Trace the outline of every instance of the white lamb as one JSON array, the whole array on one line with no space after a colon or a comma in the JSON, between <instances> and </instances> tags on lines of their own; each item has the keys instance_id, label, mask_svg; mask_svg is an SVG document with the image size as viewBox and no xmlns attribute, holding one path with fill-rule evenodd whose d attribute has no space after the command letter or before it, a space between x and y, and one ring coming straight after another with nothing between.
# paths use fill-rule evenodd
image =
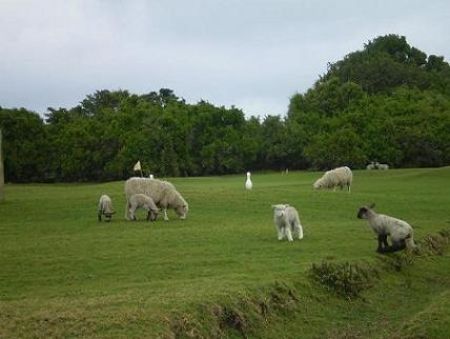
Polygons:
<instances>
[{"instance_id":1,"label":"white lamb","mask_svg":"<svg viewBox=\"0 0 450 339\"><path fill-rule=\"evenodd\" d=\"M350 187L352 182L353 176L352 172L350 168L346 166L343 167L335 168L335 169L325 172L325 174L313 184L314 189L320 189L324 188L326 189L333 188L334 191L338 185L342 190L346 186L350 193Z\"/></svg>"},{"instance_id":2,"label":"white lamb","mask_svg":"<svg viewBox=\"0 0 450 339\"><path fill-rule=\"evenodd\" d=\"M159 210L155 204L152 198L144 194L134 194L129 198L128 203L128 209L131 220L136 220L135 211L139 208L144 208L147 212L147 220L152 221L156 220Z\"/></svg>"},{"instance_id":3,"label":"white lamb","mask_svg":"<svg viewBox=\"0 0 450 339\"><path fill-rule=\"evenodd\" d=\"M181 219L185 219L187 217L188 209L188 204L178 191L175 189L174 185L169 182L156 179L143 178L139 177L134 177L129 179L125 183L125 194L127 202L127 207L130 198L132 195L141 193L151 197L156 205L164 210L164 220L169 220L167 214L167 208L173 208L176 213ZM128 212L128 207L125 210L125 215L126 219L129 219Z\"/></svg>"},{"instance_id":4,"label":"white lamb","mask_svg":"<svg viewBox=\"0 0 450 339\"><path fill-rule=\"evenodd\" d=\"M274 221L278 236L278 240L282 240L286 237L289 241L293 241L293 234L299 238L297 239L303 239L303 230L297 210L293 207L286 204L279 204L275 205L271 205L274 210Z\"/></svg>"},{"instance_id":5,"label":"white lamb","mask_svg":"<svg viewBox=\"0 0 450 339\"><path fill-rule=\"evenodd\" d=\"M107 195L102 195L99 200L98 209L98 221L102 221L102 214L105 218L105 221L109 222L112 218L112 216L115 212L113 209L112 202L111 198Z\"/></svg>"},{"instance_id":6,"label":"white lamb","mask_svg":"<svg viewBox=\"0 0 450 339\"><path fill-rule=\"evenodd\" d=\"M378 245L377 252L381 253L394 252L406 248L411 251L416 248L413 237L413 228L406 222L396 218L381 214L377 214L373 209L376 204L371 204L373 205L361 207L358 212L357 217L361 219L367 219L369 225L378 236ZM392 243L390 247L387 241L387 236L390 236Z\"/></svg>"}]
</instances>

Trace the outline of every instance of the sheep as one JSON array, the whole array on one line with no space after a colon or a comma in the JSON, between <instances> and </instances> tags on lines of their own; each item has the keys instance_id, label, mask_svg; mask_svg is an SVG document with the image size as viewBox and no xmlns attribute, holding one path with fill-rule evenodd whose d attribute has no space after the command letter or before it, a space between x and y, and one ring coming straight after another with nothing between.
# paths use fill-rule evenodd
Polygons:
<instances>
[{"instance_id":1,"label":"sheep","mask_svg":"<svg viewBox=\"0 0 450 339\"><path fill-rule=\"evenodd\" d=\"M111 221L112 217L112 216L115 212L113 209L112 202L111 198L107 195L105 194L100 197L98 207L98 221L102 221L102 215L104 215L105 219L106 223L107 222Z\"/></svg>"},{"instance_id":2,"label":"sheep","mask_svg":"<svg viewBox=\"0 0 450 339\"><path fill-rule=\"evenodd\" d=\"M372 170L376 169L381 170L387 170L389 169L389 165L380 163L378 162L372 162L366 166L367 171L368 170Z\"/></svg>"},{"instance_id":3,"label":"sheep","mask_svg":"<svg viewBox=\"0 0 450 339\"><path fill-rule=\"evenodd\" d=\"M188 204L185 200L172 184L169 182L156 179L143 178L139 177L132 177L125 182L125 194L127 202L127 207L130 197L134 194L140 193L151 197L156 205L164 210L164 220L168 221L167 208L173 208L176 213L181 219L185 219L187 217L188 209ZM129 220L128 211L128 207L125 210L125 218Z\"/></svg>"},{"instance_id":4,"label":"sheep","mask_svg":"<svg viewBox=\"0 0 450 339\"><path fill-rule=\"evenodd\" d=\"M155 204L152 198L144 194L134 194L129 198L128 203L128 209L131 220L136 220L135 211L139 208L143 208L147 210L147 221L152 221L156 220L159 210Z\"/></svg>"},{"instance_id":5,"label":"sheep","mask_svg":"<svg viewBox=\"0 0 450 339\"><path fill-rule=\"evenodd\" d=\"M346 185L349 193L350 191L350 187L352 182L353 176L352 172L350 168L346 166L342 167L336 168L335 169L328 171L320 178L313 184L314 189L331 188L335 190L338 185L342 190Z\"/></svg>"},{"instance_id":6,"label":"sheep","mask_svg":"<svg viewBox=\"0 0 450 339\"><path fill-rule=\"evenodd\" d=\"M278 236L278 240L282 240L285 236L290 242L293 241L292 233L298 236L298 240L303 238L303 228L300 222L299 214L295 208L287 204L277 204L271 206L274 210L274 221Z\"/></svg>"},{"instance_id":7,"label":"sheep","mask_svg":"<svg viewBox=\"0 0 450 339\"><path fill-rule=\"evenodd\" d=\"M368 221L369 225L378 236L378 246L376 251L379 253L384 253L393 252L404 249L405 247L409 250L414 250L416 247L413 237L413 228L406 222L402 220L382 214L377 214L373 209L376 204L372 204L369 206L362 206L357 213L357 218L361 219L365 219ZM387 239L389 235L392 242L392 246L389 246Z\"/></svg>"}]
</instances>

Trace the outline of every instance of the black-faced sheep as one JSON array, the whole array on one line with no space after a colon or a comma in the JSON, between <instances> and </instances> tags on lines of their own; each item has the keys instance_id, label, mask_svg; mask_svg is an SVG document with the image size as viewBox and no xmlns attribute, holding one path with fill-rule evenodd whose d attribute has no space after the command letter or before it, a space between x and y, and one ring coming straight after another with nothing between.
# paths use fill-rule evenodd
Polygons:
<instances>
[{"instance_id":1,"label":"black-faced sheep","mask_svg":"<svg viewBox=\"0 0 450 339\"><path fill-rule=\"evenodd\" d=\"M336 168L327 172L313 184L314 189L329 189L333 188L334 190L339 186L342 190L345 186L350 193L350 187L352 183L353 175L351 169L346 166L342 167Z\"/></svg>"},{"instance_id":2,"label":"black-faced sheep","mask_svg":"<svg viewBox=\"0 0 450 339\"><path fill-rule=\"evenodd\" d=\"M131 220L136 220L135 212L138 208L142 208L147 210L147 220L152 221L156 220L159 210L155 204L152 198L144 194L134 194L129 198L128 203L128 209Z\"/></svg>"},{"instance_id":3,"label":"black-faced sheep","mask_svg":"<svg viewBox=\"0 0 450 339\"><path fill-rule=\"evenodd\" d=\"M187 217L188 209L188 204L181 195L175 188L174 185L169 182L156 179L143 178L139 177L135 177L128 179L125 183L125 194L128 206L130 197L135 194L144 194L152 198L156 205L164 210L164 220L168 220L167 213L167 208L173 208L176 213L181 219L185 219ZM126 219L129 219L128 212L128 208L126 208L125 215Z\"/></svg>"},{"instance_id":4,"label":"black-faced sheep","mask_svg":"<svg viewBox=\"0 0 450 339\"><path fill-rule=\"evenodd\" d=\"M412 250L416 248L413 237L413 228L406 222L396 218L381 214L376 213L373 209L375 204L368 206L364 206L359 209L357 216L360 219L365 219L368 221L369 225L378 236L378 243L377 252L381 253L394 252L405 248ZM388 245L387 238L389 235L392 242L392 246Z\"/></svg>"},{"instance_id":5,"label":"black-faced sheep","mask_svg":"<svg viewBox=\"0 0 450 339\"><path fill-rule=\"evenodd\" d=\"M111 198L107 195L102 195L99 200L98 209L98 221L102 221L102 214L105 218L105 221L109 222L112 218L112 216L115 212L113 209L112 202Z\"/></svg>"},{"instance_id":6,"label":"black-faced sheep","mask_svg":"<svg viewBox=\"0 0 450 339\"><path fill-rule=\"evenodd\" d=\"M286 204L279 204L275 205L271 205L274 210L274 222L277 232L278 240L282 240L286 237L289 241L293 241L293 237L292 234L300 239L304 238L303 237L303 230L297 210L293 207Z\"/></svg>"}]
</instances>

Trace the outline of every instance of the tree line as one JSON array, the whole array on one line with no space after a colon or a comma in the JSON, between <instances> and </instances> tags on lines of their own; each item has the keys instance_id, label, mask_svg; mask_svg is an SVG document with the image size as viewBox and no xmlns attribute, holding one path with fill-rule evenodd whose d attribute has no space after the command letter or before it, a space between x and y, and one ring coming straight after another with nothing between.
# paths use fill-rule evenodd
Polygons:
<instances>
[{"instance_id":1,"label":"tree line","mask_svg":"<svg viewBox=\"0 0 450 339\"><path fill-rule=\"evenodd\" d=\"M49 108L44 117L25 109L0 108L0 127L3 133L3 145L5 182L106 181L124 179L134 174L132 169L135 162L140 159L144 171L160 177L216 175L243 172L247 170L326 169L345 164L353 168L363 168L369 161L380 161L394 167L444 166L450 163L450 66L443 58L425 53L409 45L403 36L387 35L366 43L363 50L348 54L343 60L328 64L328 70L306 93L293 95L285 117L270 115L260 118L254 117L246 118L241 109L220 107L204 101L190 105L168 88L138 96L125 90L111 91L102 89L88 96L74 108Z\"/></svg>"}]
</instances>

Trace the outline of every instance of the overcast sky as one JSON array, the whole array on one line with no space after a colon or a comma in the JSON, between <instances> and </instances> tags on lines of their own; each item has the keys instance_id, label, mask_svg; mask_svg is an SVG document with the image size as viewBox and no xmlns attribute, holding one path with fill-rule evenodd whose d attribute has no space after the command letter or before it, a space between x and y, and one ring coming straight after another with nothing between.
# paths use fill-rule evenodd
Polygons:
<instances>
[{"instance_id":1,"label":"overcast sky","mask_svg":"<svg viewBox=\"0 0 450 339\"><path fill-rule=\"evenodd\" d=\"M63 0L0 0L0 106L7 108L22 107L44 114L48 107L74 107L89 94L102 89L125 89L138 95L168 87L192 104L204 99L217 106L235 106L242 109L246 115L282 115L286 113L290 97L297 92L304 93L326 70L327 62L335 62L351 52L362 49L365 43L378 36L392 33L406 36L408 42L426 53L444 56L447 62L450 58L450 1L382 0L378 1L262 0Z\"/></svg>"}]
</instances>

